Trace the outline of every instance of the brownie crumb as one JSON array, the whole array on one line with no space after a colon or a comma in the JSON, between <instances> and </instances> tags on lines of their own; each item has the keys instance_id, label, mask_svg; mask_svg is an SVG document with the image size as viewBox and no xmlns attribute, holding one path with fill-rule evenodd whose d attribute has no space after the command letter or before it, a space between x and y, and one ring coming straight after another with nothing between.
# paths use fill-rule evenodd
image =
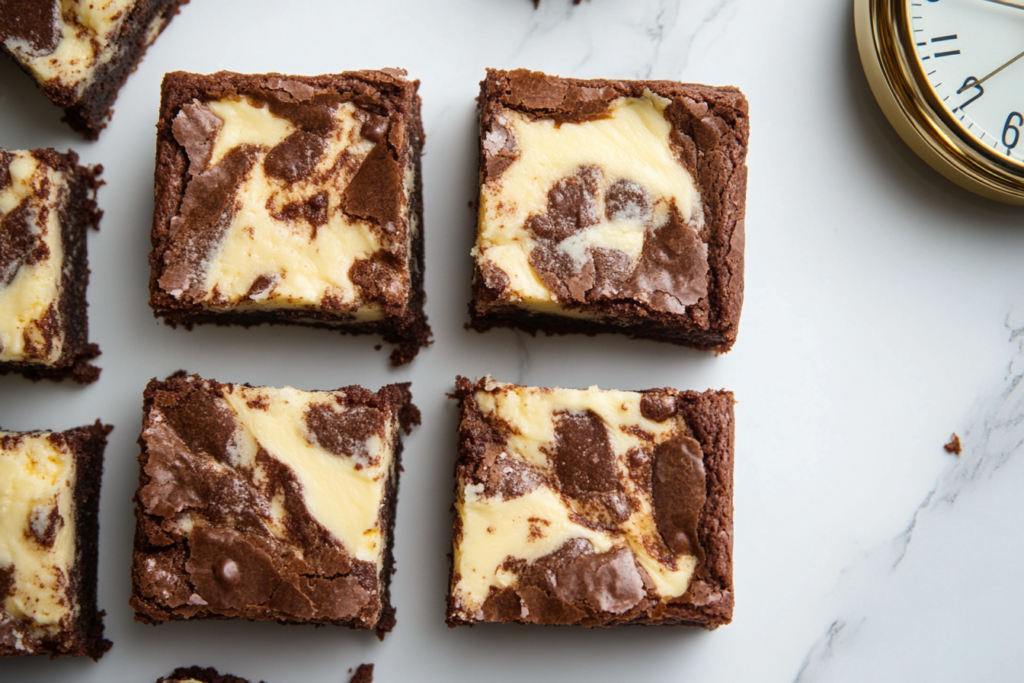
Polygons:
<instances>
[{"instance_id":1,"label":"brownie crumb","mask_svg":"<svg viewBox=\"0 0 1024 683\"><path fill-rule=\"evenodd\" d=\"M958 456L962 453L962 448L959 436L954 432L947 443L943 447L946 452L954 454Z\"/></svg>"},{"instance_id":2,"label":"brownie crumb","mask_svg":"<svg viewBox=\"0 0 1024 683\"><path fill-rule=\"evenodd\" d=\"M373 679L374 664L361 664L356 670L349 683L372 683Z\"/></svg>"}]
</instances>

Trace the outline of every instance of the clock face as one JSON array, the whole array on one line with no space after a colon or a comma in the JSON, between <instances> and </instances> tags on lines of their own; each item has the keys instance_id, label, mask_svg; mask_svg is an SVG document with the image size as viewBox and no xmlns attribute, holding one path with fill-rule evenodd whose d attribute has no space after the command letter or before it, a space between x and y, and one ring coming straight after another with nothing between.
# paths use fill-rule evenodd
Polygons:
<instances>
[{"instance_id":1,"label":"clock face","mask_svg":"<svg viewBox=\"0 0 1024 683\"><path fill-rule=\"evenodd\" d=\"M1024 24L1024 0L905 0L915 50L928 83L947 110L958 122L965 134L1004 158L1024 165Z\"/></svg>"}]
</instances>

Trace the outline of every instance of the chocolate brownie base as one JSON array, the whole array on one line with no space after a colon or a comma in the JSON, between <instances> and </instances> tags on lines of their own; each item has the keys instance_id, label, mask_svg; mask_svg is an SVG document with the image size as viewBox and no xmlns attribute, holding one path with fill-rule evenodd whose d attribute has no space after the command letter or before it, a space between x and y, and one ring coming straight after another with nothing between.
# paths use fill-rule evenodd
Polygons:
<instances>
[{"instance_id":1,"label":"chocolate brownie base","mask_svg":"<svg viewBox=\"0 0 1024 683\"><path fill-rule=\"evenodd\" d=\"M96 609L99 539L98 513L104 454L108 435L114 427L97 422L93 425L69 430L57 435L74 455L75 481L73 498L74 508L75 560L66 594L68 602L78 611L64 629L37 639L17 621L7 620L0 606L0 657L35 655L49 655L51 659L61 656L90 657L97 661L113 644L103 638L105 613ZM0 569L0 595L15 591L13 570Z\"/></svg>"},{"instance_id":2,"label":"chocolate brownie base","mask_svg":"<svg viewBox=\"0 0 1024 683\"><path fill-rule=\"evenodd\" d=\"M157 149L156 203L152 233L150 305L170 326L214 323L221 325L293 324L328 329L354 335L377 334L396 346L390 360L396 366L410 362L430 341L431 333L424 310L424 240L421 160L424 139L416 81L406 81L398 70L354 72L314 77L220 73L207 76L177 72L164 77ZM265 165L297 135L327 135L308 122L324 115L313 108L346 106L353 103L359 117L367 117L360 140L371 140L376 144L355 171L337 204L324 192L272 214L275 224L291 224L295 231L311 230L312 241L333 217L370 227L382 246L365 258L357 258L347 272L329 274L352 284L355 299L338 303L330 293L318 301L292 305L259 305L277 296L276 288L286 277L260 275L240 297L225 298L216 285L210 293L172 283L174 273L184 269L183 259L192 259L192 269L207 267L229 238L232 227L210 222L205 235L177 236L179 226L197 222L203 211L182 212L196 203L186 199L200 167L207 176L236 174L220 182L204 202L235 193L256 166ZM193 107L234 98L256 98L285 118L290 117L301 130L272 148L261 163L257 146L240 149L233 162L227 157L205 169L218 130L215 115L192 127L212 126L203 145L188 139L191 151L182 143L184 126L174 124L183 117L200 120ZM316 172L307 168L280 173L286 181L283 191L318 181ZM381 312L379 319L360 320L360 308L370 306ZM411 186L403 189L402 171L411 174ZM249 170L231 171L228 161ZM342 152L337 167L350 163ZM205 155L199 164L190 155Z\"/></svg>"},{"instance_id":3,"label":"chocolate brownie base","mask_svg":"<svg viewBox=\"0 0 1024 683\"><path fill-rule=\"evenodd\" d=\"M671 127L668 143L673 159L687 171L699 196L693 221L670 215L673 234L649 226L643 247L629 267L627 255L609 248L588 248L582 260L576 255L576 265L558 250L602 218L590 215L598 208L595 192L606 193L602 203L611 221L614 207L610 190L594 190L593 166L579 168L576 175L563 178L550 190L547 214L528 216L523 231L551 251L530 253L531 278L539 278L563 310L547 311L525 306L510 285L510 275L482 257L478 240L469 327L481 332L498 326L552 334L611 332L721 352L729 351L736 339L743 295L744 225L746 174L745 158L749 131L746 100L738 90L662 81L625 81L565 79L522 70L508 72L489 70L479 96L480 128L480 187L500 186L503 175L522 155L509 121L510 114L523 115L531 122L554 121L555 126L606 121L625 98L664 98L663 116ZM651 198L638 187L645 200L621 202L622 216L632 216L642 205L650 216ZM626 177L625 188L636 184Z\"/></svg>"},{"instance_id":4,"label":"chocolate brownie base","mask_svg":"<svg viewBox=\"0 0 1024 683\"><path fill-rule=\"evenodd\" d=\"M451 627L487 622L581 625L600 628L623 624L694 626L712 630L731 621L734 602L732 580L733 395L725 391L692 392L658 388L638 393L539 389L502 384L487 378L475 382L459 377L454 396L460 403L459 447L456 468L456 513L447 623ZM525 531L523 544L490 552L497 568L480 560L471 544L477 536L491 543L518 538ZM479 582L493 570L496 582ZM552 436L542 422L548 418L554 426Z\"/></svg>"},{"instance_id":5,"label":"chocolate brownie base","mask_svg":"<svg viewBox=\"0 0 1024 683\"><path fill-rule=\"evenodd\" d=\"M406 384L388 385L375 394L354 385L331 392L306 392L224 384L181 373L163 382L152 381L145 392L140 481L136 498L136 526L132 602L138 621L153 624L168 620L242 618L292 624L334 624L376 631L380 638L396 624L388 590L394 562L392 547L402 443L399 433L420 422ZM343 499L348 508L335 508Z\"/></svg>"},{"instance_id":6,"label":"chocolate brownie base","mask_svg":"<svg viewBox=\"0 0 1024 683\"><path fill-rule=\"evenodd\" d=\"M94 141L110 119L113 105L122 86L141 61L148 47L188 0L139 0L132 6L108 49L116 52L111 58L97 68L82 88L69 86L54 78L40 82L22 58L7 45L8 40L28 43L38 50L55 50L60 40L59 20L56 13L60 8L58 2L42 0L7 0L0 18L0 45L17 64L32 77L44 95L66 112L63 118L73 130ZM159 27L154 33L152 26Z\"/></svg>"},{"instance_id":7,"label":"chocolate brownie base","mask_svg":"<svg viewBox=\"0 0 1024 683\"><path fill-rule=\"evenodd\" d=\"M29 361L0 361L0 375L18 373L34 381L43 379L60 381L66 378L80 384L90 384L99 378L101 369L89 363L101 354L97 344L89 342L89 336L86 292L89 279L87 236L88 229L98 230L102 212L97 206L96 193L102 182L99 177L103 170L102 166L79 166L76 152L59 153L51 149L31 151L43 166L63 173L68 180L68 197L58 210L63 252L62 285L57 303L59 325L41 325L41 333L47 342L62 331L64 336L63 348L59 359L51 364ZM12 157L10 153L0 150L0 192L10 183L9 166ZM0 232L7 234L12 227L6 220L0 224ZM24 204L43 199L37 196L25 198ZM6 215L13 218L18 212L16 208Z\"/></svg>"}]
</instances>

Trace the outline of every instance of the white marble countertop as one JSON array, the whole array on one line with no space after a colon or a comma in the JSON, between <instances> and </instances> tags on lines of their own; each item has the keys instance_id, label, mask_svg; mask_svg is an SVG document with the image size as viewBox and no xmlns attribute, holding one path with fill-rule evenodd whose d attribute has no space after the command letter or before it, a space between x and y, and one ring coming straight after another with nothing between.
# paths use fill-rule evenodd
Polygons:
<instances>
[{"instance_id":1,"label":"white marble countertop","mask_svg":"<svg viewBox=\"0 0 1024 683\"><path fill-rule=\"evenodd\" d=\"M92 338L102 346L103 378L87 388L0 377L0 422L6 429L69 428L101 418L114 425L103 482L99 601L114 648L100 661L0 660L0 681L147 682L186 664L210 665L255 680L339 683L358 662L376 662L378 681L658 680L667 681L1012 680L1023 672L1024 559L1024 458L1018 457L1024 428L1024 212L975 197L948 183L915 157L886 123L866 84L855 46L851 2L730 0L545 0L536 12L528 0L378 0L363 2L193 0L160 38L121 93L113 121L96 144L78 139L12 63L0 62L0 148L74 147L87 162L104 164L102 231L90 237ZM348 338L318 330L279 328L174 330L155 320L146 304L155 122L162 74L168 70L316 73L399 65L421 80L427 141L425 163L428 311L437 342L410 365L393 371L373 338ZM741 87L751 103L746 298L738 343L725 357L617 337L534 338L506 330L481 335L463 330L470 287L476 169L475 95L485 67L527 67L577 77L662 78ZM599 631L503 627L448 630L443 622L457 410L445 397L457 372L547 386L730 388L738 397L735 509L735 620L714 633L664 628ZM147 380L181 368L226 381L316 388L410 380L425 423L408 438L398 514L393 594L399 625L381 644L371 634L245 622L172 623L155 628L134 623L127 603L141 394ZM964 441L959 459L941 448L954 430Z\"/></svg>"}]
</instances>

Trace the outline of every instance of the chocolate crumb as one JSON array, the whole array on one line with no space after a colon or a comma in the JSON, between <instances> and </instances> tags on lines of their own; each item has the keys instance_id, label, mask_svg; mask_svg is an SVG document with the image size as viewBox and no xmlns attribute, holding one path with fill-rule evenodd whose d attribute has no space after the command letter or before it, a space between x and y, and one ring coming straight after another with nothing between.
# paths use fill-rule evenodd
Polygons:
<instances>
[{"instance_id":1,"label":"chocolate crumb","mask_svg":"<svg viewBox=\"0 0 1024 683\"><path fill-rule=\"evenodd\" d=\"M359 666L350 680L350 683L372 683L373 679L374 664L360 664Z\"/></svg>"}]
</instances>

